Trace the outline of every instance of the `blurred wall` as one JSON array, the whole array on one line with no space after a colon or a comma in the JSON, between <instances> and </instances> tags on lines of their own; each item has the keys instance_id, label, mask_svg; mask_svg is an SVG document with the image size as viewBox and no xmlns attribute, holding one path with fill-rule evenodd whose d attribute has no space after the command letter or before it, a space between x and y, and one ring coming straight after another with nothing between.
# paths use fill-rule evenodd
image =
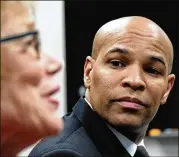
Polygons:
<instances>
[{"instance_id":1,"label":"blurred wall","mask_svg":"<svg viewBox=\"0 0 179 157\"><path fill-rule=\"evenodd\" d=\"M158 157L156 156L165 157L177 157L178 155L178 132L173 132L173 134L161 134L160 136L146 137L145 140L145 144L146 148L149 153L150 156L153 157Z\"/></svg>"},{"instance_id":2,"label":"blurred wall","mask_svg":"<svg viewBox=\"0 0 179 157\"><path fill-rule=\"evenodd\" d=\"M63 62L63 67L62 72L55 77L54 80L55 81L59 83L60 83L61 88L59 93L57 93L54 97L58 98L60 102L60 107L58 111L57 110L57 114L59 114L62 116L65 114L67 109L66 104L66 71L65 64L64 64L66 59L65 56L65 35L64 37L65 32L64 27L65 29L64 22L64 2L62 1L36 1L36 17L37 27L38 29L39 27L42 44L41 42L42 49L46 54L54 57L62 62ZM33 147L35 145L33 145L29 147L20 152L17 156L27 156Z\"/></svg>"}]
</instances>

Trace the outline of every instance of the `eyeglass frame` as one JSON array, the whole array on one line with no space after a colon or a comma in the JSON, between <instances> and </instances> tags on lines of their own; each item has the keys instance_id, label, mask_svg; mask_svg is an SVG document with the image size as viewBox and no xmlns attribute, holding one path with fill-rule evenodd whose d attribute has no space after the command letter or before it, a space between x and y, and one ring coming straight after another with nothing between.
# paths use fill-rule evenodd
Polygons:
<instances>
[{"instance_id":1,"label":"eyeglass frame","mask_svg":"<svg viewBox=\"0 0 179 157\"><path fill-rule=\"evenodd\" d=\"M36 29L35 31L31 31L19 34L9 36L1 38L1 44L4 43L9 42L7 41L12 41L26 37L31 35L36 36L38 36L39 33ZM40 52L37 47L38 54ZM38 40L38 44L39 46L39 42Z\"/></svg>"},{"instance_id":2,"label":"eyeglass frame","mask_svg":"<svg viewBox=\"0 0 179 157\"><path fill-rule=\"evenodd\" d=\"M14 35L1 38L1 43L3 43L9 41L15 40L18 39L31 35L38 35L38 31L34 30L36 31L32 31L19 34Z\"/></svg>"}]
</instances>

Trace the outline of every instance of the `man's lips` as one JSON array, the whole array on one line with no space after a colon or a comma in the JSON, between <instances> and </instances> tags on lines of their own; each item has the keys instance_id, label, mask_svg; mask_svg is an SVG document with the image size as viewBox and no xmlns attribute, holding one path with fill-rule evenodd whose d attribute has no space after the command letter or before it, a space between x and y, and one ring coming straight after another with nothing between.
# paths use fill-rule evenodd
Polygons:
<instances>
[{"instance_id":1,"label":"man's lips","mask_svg":"<svg viewBox=\"0 0 179 157\"><path fill-rule=\"evenodd\" d=\"M142 107L146 107L147 105L147 104L136 98L126 97L122 97L124 98L117 99L112 101L115 102L119 103L122 107L130 109L140 109Z\"/></svg>"},{"instance_id":2,"label":"man's lips","mask_svg":"<svg viewBox=\"0 0 179 157\"><path fill-rule=\"evenodd\" d=\"M120 101L119 104L125 108L134 109L140 109L142 106L140 104L132 102L126 101Z\"/></svg>"}]
</instances>

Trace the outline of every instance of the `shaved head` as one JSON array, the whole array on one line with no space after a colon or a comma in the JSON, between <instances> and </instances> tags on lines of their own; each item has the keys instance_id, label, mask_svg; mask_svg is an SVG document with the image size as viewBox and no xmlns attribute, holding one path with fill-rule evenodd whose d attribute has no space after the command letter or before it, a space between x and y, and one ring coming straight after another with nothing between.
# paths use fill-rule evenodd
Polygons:
<instances>
[{"instance_id":1,"label":"shaved head","mask_svg":"<svg viewBox=\"0 0 179 157\"><path fill-rule=\"evenodd\" d=\"M104 45L108 44L108 42L112 36L118 36L118 39L116 39L117 41L120 37L124 37L131 33L137 35L145 37L154 41L151 42L153 42L157 41L156 47L160 49L162 51L164 51L168 58L169 68L169 73L170 73L172 69L173 59L173 47L171 42L168 36L167 35L156 23L151 20L144 17L138 16L132 16L128 17L123 17L109 22L105 24L98 30L93 41L92 56L95 60L100 52L101 52ZM116 42L115 40L114 43Z\"/></svg>"}]
</instances>

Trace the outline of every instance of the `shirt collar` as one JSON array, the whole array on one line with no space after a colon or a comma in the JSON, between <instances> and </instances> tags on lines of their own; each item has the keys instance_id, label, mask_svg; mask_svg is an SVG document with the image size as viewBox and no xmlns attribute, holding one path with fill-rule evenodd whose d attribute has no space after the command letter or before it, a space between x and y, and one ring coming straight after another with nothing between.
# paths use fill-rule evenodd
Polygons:
<instances>
[{"instance_id":1,"label":"shirt collar","mask_svg":"<svg viewBox=\"0 0 179 157\"><path fill-rule=\"evenodd\" d=\"M138 145L133 142L125 136L123 135L115 129L109 125L107 123L108 128L112 131L121 143L131 156L133 157L137 149L137 146L143 146L145 147L143 138L140 143Z\"/></svg>"},{"instance_id":2,"label":"shirt collar","mask_svg":"<svg viewBox=\"0 0 179 157\"><path fill-rule=\"evenodd\" d=\"M92 106L86 98L84 98L84 99L91 108L94 112L94 110Z\"/></svg>"},{"instance_id":3,"label":"shirt collar","mask_svg":"<svg viewBox=\"0 0 179 157\"><path fill-rule=\"evenodd\" d=\"M109 125L107 124L106 124L108 128L112 131L121 143L130 155L133 157L137 149L137 146L143 146L145 147L143 138L140 143L138 145L133 142L125 136L123 135L115 129ZM91 108L94 112L94 110L92 106L88 101L86 98L84 98L87 103Z\"/></svg>"}]
</instances>

